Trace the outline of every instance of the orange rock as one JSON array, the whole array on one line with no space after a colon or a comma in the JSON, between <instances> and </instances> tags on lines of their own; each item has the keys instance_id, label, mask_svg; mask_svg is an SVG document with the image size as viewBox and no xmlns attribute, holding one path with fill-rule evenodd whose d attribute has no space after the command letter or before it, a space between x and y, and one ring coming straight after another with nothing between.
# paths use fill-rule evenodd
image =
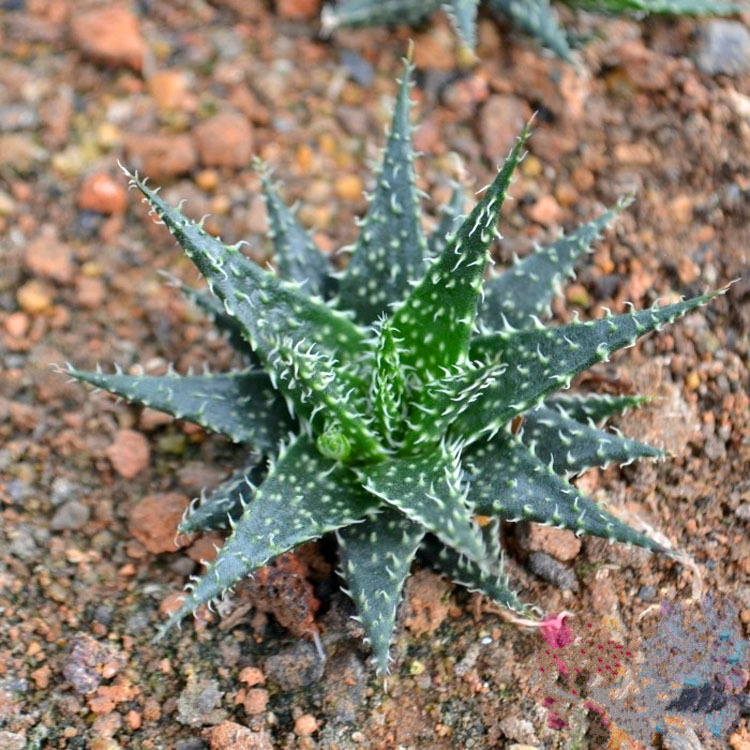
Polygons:
<instances>
[{"instance_id":1,"label":"orange rock","mask_svg":"<svg viewBox=\"0 0 750 750\"><path fill-rule=\"evenodd\" d=\"M732 734L729 738L729 744L732 750L750 750L750 731L746 728L742 728Z\"/></svg>"},{"instance_id":2,"label":"orange rock","mask_svg":"<svg viewBox=\"0 0 750 750\"><path fill-rule=\"evenodd\" d=\"M148 442L142 434L133 430L125 430L119 430L114 442L108 447L106 454L117 472L126 479L131 479L147 467L150 456L150 450Z\"/></svg>"},{"instance_id":3,"label":"orange rock","mask_svg":"<svg viewBox=\"0 0 750 750\"><path fill-rule=\"evenodd\" d=\"M187 596L185 592L171 592L162 600L159 606L159 613L164 616L168 617L176 613L185 601Z\"/></svg>"},{"instance_id":4,"label":"orange rock","mask_svg":"<svg viewBox=\"0 0 750 750\"><path fill-rule=\"evenodd\" d=\"M239 168L246 166L252 154L253 148L253 135L251 127L244 116L235 112L224 112L216 115L197 126L194 133L200 160L204 166Z\"/></svg>"},{"instance_id":5,"label":"orange rock","mask_svg":"<svg viewBox=\"0 0 750 750\"><path fill-rule=\"evenodd\" d=\"M211 533L206 533L188 548L187 555L194 561L200 563L203 561L211 562L215 559L217 554L216 547L221 548L224 540L219 534Z\"/></svg>"},{"instance_id":6,"label":"orange rock","mask_svg":"<svg viewBox=\"0 0 750 750\"><path fill-rule=\"evenodd\" d=\"M450 602L447 595L449 586L444 579L428 570L420 569L407 580L406 603L406 610L404 624L414 635L418 636L432 633L441 625L448 615Z\"/></svg>"},{"instance_id":7,"label":"orange rock","mask_svg":"<svg viewBox=\"0 0 750 750\"><path fill-rule=\"evenodd\" d=\"M243 726L233 722L225 721L213 728L210 736L211 750L272 750L272 745L269 736L265 731L255 732Z\"/></svg>"},{"instance_id":8,"label":"orange rock","mask_svg":"<svg viewBox=\"0 0 750 750\"><path fill-rule=\"evenodd\" d=\"M283 18L294 19L305 19L314 18L319 15L321 6L321 0L277 0L276 5L279 16Z\"/></svg>"},{"instance_id":9,"label":"orange rock","mask_svg":"<svg viewBox=\"0 0 750 750\"><path fill-rule=\"evenodd\" d=\"M153 179L168 179L189 172L196 166L197 156L192 138L186 134L171 136L149 135L131 135L126 137L126 148L130 165Z\"/></svg>"},{"instance_id":10,"label":"orange rock","mask_svg":"<svg viewBox=\"0 0 750 750\"><path fill-rule=\"evenodd\" d=\"M188 496L176 493L160 493L143 498L131 511L129 515L128 525L130 533L151 552L157 554L163 552L173 552L184 545L175 543L175 537L178 525L189 502Z\"/></svg>"},{"instance_id":11,"label":"orange rock","mask_svg":"<svg viewBox=\"0 0 750 750\"><path fill-rule=\"evenodd\" d=\"M61 283L67 283L72 280L74 273L74 266L72 260L70 248L59 240L56 229L50 225L45 225L38 236L28 244L24 252L24 266L28 271L37 276L48 278Z\"/></svg>"},{"instance_id":12,"label":"orange rock","mask_svg":"<svg viewBox=\"0 0 750 750\"><path fill-rule=\"evenodd\" d=\"M643 143L620 143L615 146L614 153L616 161L622 164L639 165L643 166L651 164L653 160L651 152L647 144Z\"/></svg>"},{"instance_id":13,"label":"orange rock","mask_svg":"<svg viewBox=\"0 0 750 750\"><path fill-rule=\"evenodd\" d=\"M247 693L243 702L244 710L250 715L259 715L265 712L269 698L269 694L267 690L263 688L251 688Z\"/></svg>"},{"instance_id":14,"label":"orange rock","mask_svg":"<svg viewBox=\"0 0 750 750\"><path fill-rule=\"evenodd\" d=\"M247 592L257 612L270 612L281 626L300 636L307 635L318 629L314 619L321 603L315 596L313 587L308 579L309 567L293 552L287 552L276 558L271 564L258 569L253 578L242 583L242 590Z\"/></svg>"},{"instance_id":15,"label":"orange rock","mask_svg":"<svg viewBox=\"0 0 750 750\"><path fill-rule=\"evenodd\" d=\"M675 222L684 225L688 224L692 221L693 211L693 200L689 195L684 194L674 197L668 204L668 209Z\"/></svg>"},{"instance_id":16,"label":"orange rock","mask_svg":"<svg viewBox=\"0 0 750 750\"><path fill-rule=\"evenodd\" d=\"M16 293L16 298L19 305L23 311L31 315L37 315L46 311L51 307L53 300L54 292L51 286L33 278L32 280L21 286Z\"/></svg>"},{"instance_id":17,"label":"orange rock","mask_svg":"<svg viewBox=\"0 0 750 750\"><path fill-rule=\"evenodd\" d=\"M592 172L584 167L577 167L571 174L571 178L574 185L577 189L583 192L586 192L592 189L595 183L595 178Z\"/></svg>"},{"instance_id":18,"label":"orange rock","mask_svg":"<svg viewBox=\"0 0 750 750\"><path fill-rule=\"evenodd\" d=\"M94 695L88 699L89 708L93 713L104 714L111 712L115 707L119 703L131 700L137 696L140 692L138 687L127 682L121 683L109 686L99 686Z\"/></svg>"},{"instance_id":19,"label":"orange rock","mask_svg":"<svg viewBox=\"0 0 750 750\"><path fill-rule=\"evenodd\" d=\"M354 174L342 175L337 178L334 184L334 190L336 194L340 199L348 201L355 201L362 198L363 183L359 176Z\"/></svg>"},{"instance_id":20,"label":"orange rock","mask_svg":"<svg viewBox=\"0 0 750 750\"><path fill-rule=\"evenodd\" d=\"M537 551L544 552L563 562L573 560L581 550L581 541L572 531L531 523L527 526L523 526L518 530L520 544L529 551Z\"/></svg>"},{"instance_id":21,"label":"orange rock","mask_svg":"<svg viewBox=\"0 0 750 750\"><path fill-rule=\"evenodd\" d=\"M99 308L105 300L107 291L104 281L100 278L94 277L80 277L76 283L76 301L82 307L93 310Z\"/></svg>"},{"instance_id":22,"label":"orange rock","mask_svg":"<svg viewBox=\"0 0 750 750\"><path fill-rule=\"evenodd\" d=\"M641 750L642 746L641 744L631 739L627 734L627 733L612 723L609 728L609 738L607 746L607 750Z\"/></svg>"},{"instance_id":23,"label":"orange rock","mask_svg":"<svg viewBox=\"0 0 750 750\"><path fill-rule=\"evenodd\" d=\"M560 207L555 198L550 195L545 195L538 200L535 204L527 209L527 214L531 220L548 227L559 222Z\"/></svg>"},{"instance_id":24,"label":"orange rock","mask_svg":"<svg viewBox=\"0 0 750 750\"><path fill-rule=\"evenodd\" d=\"M17 312L9 315L5 322L6 331L14 338L22 338L27 332L31 322L28 316L22 312Z\"/></svg>"},{"instance_id":25,"label":"orange rock","mask_svg":"<svg viewBox=\"0 0 750 750\"><path fill-rule=\"evenodd\" d=\"M131 730L136 730L140 728L142 721L142 717L140 713L136 711L131 709L126 715L126 720Z\"/></svg>"},{"instance_id":26,"label":"orange rock","mask_svg":"<svg viewBox=\"0 0 750 750\"><path fill-rule=\"evenodd\" d=\"M31 673L31 676L38 689L45 689L48 687L51 674L51 669L48 663L41 667Z\"/></svg>"},{"instance_id":27,"label":"orange rock","mask_svg":"<svg viewBox=\"0 0 750 750\"><path fill-rule=\"evenodd\" d=\"M151 431L157 428L171 423L175 419L170 415L157 410L146 407L141 412L139 420L139 428L147 432Z\"/></svg>"},{"instance_id":28,"label":"orange rock","mask_svg":"<svg viewBox=\"0 0 750 750\"><path fill-rule=\"evenodd\" d=\"M105 6L88 11L76 13L71 20L71 29L73 42L85 56L107 65L116 66L127 66L138 72L142 70L145 47L140 31L137 19L125 4L116 4L109 7Z\"/></svg>"},{"instance_id":29,"label":"orange rock","mask_svg":"<svg viewBox=\"0 0 750 750\"><path fill-rule=\"evenodd\" d=\"M154 696L146 699L143 709L143 717L150 722L155 722L159 720L161 716L161 707L158 700Z\"/></svg>"},{"instance_id":30,"label":"orange rock","mask_svg":"<svg viewBox=\"0 0 750 750\"><path fill-rule=\"evenodd\" d=\"M114 179L105 173L97 173L88 176L82 184L78 200L78 204L81 209L94 211L106 214L123 213L127 206L127 196L123 181Z\"/></svg>"},{"instance_id":31,"label":"orange rock","mask_svg":"<svg viewBox=\"0 0 750 750\"><path fill-rule=\"evenodd\" d=\"M515 143L518 136L531 113L527 104L519 98L509 94L497 94L489 97L487 101L482 108L479 119L479 130L482 142L483 153L494 164L499 164L504 160Z\"/></svg>"},{"instance_id":32,"label":"orange rock","mask_svg":"<svg viewBox=\"0 0 750 750\"><path fill-rule=\"evenodd\" d=\"M310 714L305 714L296 719L294 727L294 732L299 736L308 736L314 733L318 727L318 723L314 716Z\"/></svg>"},{"instance_id":33,"label":"orange rock","mask_svg":"<svg viewBox=\"0 0 750 750\"><path fill-rule=\"evenodd\" d=\"M178 108L183 101L187 92L187 79L183 71L171 70L165 70L154 73L148 80L148 91L160 110L173 110Z\"/></svg>"},{"instance_id":34,"label":"orange rock","mask_svg":"<svg viewBox=\"0 0 750 750\"><path fill-rule=\"evenodd\" d=\"M259 684L265 684L265 676L261 670L255 667L246 667L239 673L239 681L245 684L249 687L252 687Z\"/></svg>"}]
</instances>

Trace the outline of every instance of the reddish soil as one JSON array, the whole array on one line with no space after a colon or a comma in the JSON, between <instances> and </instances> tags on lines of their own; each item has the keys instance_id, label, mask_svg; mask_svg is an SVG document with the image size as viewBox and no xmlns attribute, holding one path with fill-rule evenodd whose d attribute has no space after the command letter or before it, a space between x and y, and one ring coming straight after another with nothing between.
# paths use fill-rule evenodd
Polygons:
<instances>
[{"instance_id":1,"label":"reddish soil","mask_svg":"<svg viewBox=\"0 0 750 750\"><path fill-rule=\"evenodd\" d=\"M627 435L665 444L673 456L665 462L588 472L578 483L596 498L653 526L699 563L705 590L721 591L737 605L745 635L750 632L750 378L750 74L706 76L694 64L702 22L579 19L580 29L603 33L585 48L581 73L540 53L530 42L484 17L480 24L479 65L457 71L452 36L442 17L418 31L375 29L318 39L314 3L281 2L282 17L260 0L174 0L123 5L66 0L0 2L0 641L0 748L401 748L586 747L547 725L547 711L529 685L541 639L505 621L482 601L424 571L408 585L387 693L372 674L347 600L337 589L325 543L269 572L218 615L205 614L155 645L150 637L213 545L199 539L174 539L174 522L189 498L218 481L244 459L240 450L200 429L89 392L52 371L53 363L141 365L147 372L235 364L230 348L157 272L196 279L186 259L125 186L117 159L151 174L171 202L187 198L186 211L230 242L248 238L259 262L270 257L258 179L247 164L252 151L274 165L289 200L303 199L299 217L327 252L351 242L371 177L365 162L377 155L407 38L416 40L419 168L429 218L450 192L441 175L461 176L469 194L486 183L527 114L538 111L536 131L504 214L500 264L585 219L631 190L638 200L606 235L554 308L556 320L602 315L602 304L616 312L737 282L710 306L593 370L582 385L600 391L644 392L659 398L616 423ZM685 600L694 589L689 567L587 538L580 549L568 539L508 529L509 564L524 598L553 613L565 609L638 643L659 599ZM576 593L542 582L522 566L531 548L558 556L576 577ZM97 5L119 18L116 39L101 38ZM322 665L306 632L319 631L328 661ZM750 747L744 718L731 739L733 748Z\"/></svg>"}]
</instances>

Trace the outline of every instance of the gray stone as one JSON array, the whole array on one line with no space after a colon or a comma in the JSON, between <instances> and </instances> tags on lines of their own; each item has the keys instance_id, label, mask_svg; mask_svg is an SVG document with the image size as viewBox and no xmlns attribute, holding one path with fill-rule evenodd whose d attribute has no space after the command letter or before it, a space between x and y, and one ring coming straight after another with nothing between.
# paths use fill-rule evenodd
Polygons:
<instances>
[{"instance_id":1,"label":"gray stone","mask_svg":"<svg viewBox=\"0 0 750 750\"><path fill-rule=\"evenodd\" d=\"M82 528L88 521L90 517L90 508L77 500L70 500L62 505L54 515L50 524L50 528L55 531L68 530L76 530Z\"/></svg>"},{"instance_id":2,"label":"gray stone","mask_svg":"<svg viewBox=\"0 0 750 750\"><path fill-rule=\"evenodd\" d=\"M191 738L177 741L175 746L175 750L207 750L208 744L199 738Z\"/></svg>"},{"instance_id":3,"label":"gray stone","mask_svg":"<svg viewBox=\"0 0 750 750\"><path fill-rule=\"evenodd\" d=\"M269 657L265 662L264 669L267 679L278 684L285 692L309 686L320 680L324 673L325 663L318 653L314 645L307 641L298 641L293 647L281 653Z\"/></svg>"},{"instance_id":4,"label":"gray stone","mask_svg":"<svg viewBox=\"0 0 750 750\"><path fill-rule=\"evenodd\" d=\"M8 549L11 555L19 559L27 561L37 558L40 552L39 548L30 529L24 525L8 531L10 542Z\"/></svg>"},{"instance_id":5,"label":"gray stone","mask_svg":"<svg viewBox=\"0 0 750 750\"><path fill-rule=\"evenodd\" d=\"M188 683L181 693L177 701L177 707L178 711L177 718L181 724L195 727L207 724L219 723L222 719L215 710L223 695L219 690L217 681L208 679L188 680Z\"/></svg>"},{"instance_id":6,"label":"gray stone","mask_svg":"<svg viewBox=\"0 0 750 750\"><path fill-rule=\"evenodd\" d=\"M26 738L23 734L6 731L0 731L0 746L5 750L23 750L26 746Z\"/></svg>"},{"instance_id":7,"label":"gray stone","mask_svg":"<svg viewBox=\"0 0 750 750\"><path fill-rule=\"evenodd\" d=\"M66 478L59 477L54 480L51 488L50 499L53 505L57 506L68 500L77 499L77 485Z\"/></svg>"},{"instance_id":8,"label":"gray stone","mask_svg":"<svg viewBox=\"0 0 750 750\"><path fill-rule=\"evenodd\" d=\"M39 116L35 108L25 104L20 104L16 103L0 107L0 131L5 132L28 130L36 129L39 125Z\"/></svg>"},{"instance_id":9,"label":"gray stone","mask_svg":"<svg viewBox=\"0 0 750 750\"><path fill-rule=\"evenodd\" d=\"M570 590L576 593L579 589L579 584L575 572L552 557L542 552L534 552L530 554L528 561L528 566L531 572L562 590Z\"/></svg>"},{"instance_id":10,"label":"gray stone","mask_svg":"<svg viewBox=\"0 0 750 750\"><path fill-rule=\"evenodd\" d=\"M354 650L354 646L350 645L346 650L337 654L329 660L325 668L326 698L325 696L326 714L332 723L339 724L351 724L356 721L358 708L361 704L363 691L366 685L367 674L363 663Z\"/></svg>"},{"instance_id":11,"label":"gray stone","mask_svg":"<svg viewBox=\"0 0 750 750\"><path fill-rule=\"evenodd\" d=\"M506 737L517 742L529 745L536 745L539 741L532 723L526 719L522 719L516 716L507 716L500 722L499 727Z\"/></svg>"},{"instance_id":12,"label":"gray stone","mask_svg":"<svg viewBox=\"0 0 750 750\"><path fill-rule=\"evenodd\" d=\"M742 23L730 20L711 20L705 26L702 33L701 43L697 56L697 65L702 72L711 75L722 74L735 75L750 71L750 33Z\"/></svg>"},{"instance_id":13,"label":"gray stone","mask_svg":"<svg viewBox=\"0 0 750 750\"><path fill-rule=\"evenodd\" d=\"M663 735L662 743L665 750L702 750L703 747L698 737L693 729L688 727L680 729L671 726L664 737Z\"/></svg>"}]
</instances>

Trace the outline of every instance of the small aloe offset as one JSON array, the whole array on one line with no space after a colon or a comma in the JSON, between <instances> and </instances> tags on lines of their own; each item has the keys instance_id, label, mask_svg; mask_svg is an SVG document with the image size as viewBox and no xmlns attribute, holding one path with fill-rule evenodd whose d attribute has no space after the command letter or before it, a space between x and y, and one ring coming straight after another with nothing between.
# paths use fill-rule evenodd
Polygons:
<instances>
[{"instance_id":1,"label":"small aloe offset","mask_svg":"<svg viewBox=\"0 0 750 750\"><path fill-rule=\"evenodd\" d=\"M208 314L243 358L244 369L224 374L145 376L68 370L77 379L225 435L251 450L247 465L190 508L178 531L185 533L225 527L229 537L203 576L189 584L187 600L163 627L164 632L197 608L229 593L238 582L279 555L332 531L338 539L341 574L380 672L387 671L397 609L413 558L419 553L456 582L526 616L534 616L509 585L500 550L498 519L538 522L662 552L668 550L577 491L567 478L590 467L663 456L660 450L600 429L607 417L643 403L639 396L557 395L581 371L711 300L713 293L661 307L558 327L541 323L561 282L626 202L484 281L499 215L530 132L526 127L497 175L468 215L462 215L463 195L457 190L433 237L424 236L415 177L409 115L411 62L407 62L372 199L346 270L336 273L283 202L264 167L260 170L280 275L262 268L163 201L137 174L130 179L204 276L209 293L183 290Z\"/></svg>"},{"instance_id":2,"label":"small aloe offset","mask_svg":"<svg viewBox=\"0 0 750 750\"><path fill-rule=\"evenodd\" d=\"M561 26L557 13L549 0L340 0L324 7L322 19L324 29L329 32L340 27L356 27L386 24L417 24L425 20L434 12L441 9L447 14L464 48L473 52L477 40L476 23L480 2L484 4L493 15L510 23L565 60L572 62L571 40L565 29ZM564 0L570 7L606 13L624 13L674 15L727 15L750 9L746 3L723 0Z\"/></svg>"}]
</instances>

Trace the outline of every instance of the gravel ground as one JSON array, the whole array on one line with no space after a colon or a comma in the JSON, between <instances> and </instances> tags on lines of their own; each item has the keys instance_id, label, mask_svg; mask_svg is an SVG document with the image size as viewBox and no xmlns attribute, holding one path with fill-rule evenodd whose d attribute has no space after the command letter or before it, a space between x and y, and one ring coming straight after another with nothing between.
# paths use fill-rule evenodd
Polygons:
<instances>
[{"instance_id":1,"label":"gravel ground","mask_svg":"<svg viewBox=\"0 0 750 750\"><path fill-rule=\"evenodd\" d=\"M750 37L741 21L656 21L649 24L581 16L578 30L596 37L583 51L581 72L542 55L525 39L482 17L478 66L457 70L453 37L443 17L420 29L339 32L331 41L317 37L316 1L285 0L274 10L261 0L176 0L122 4L62 0L0 2L0 698L0 748L25 748L398 748L600 747L603 740L552 729L532 680L542 642L537 634L508 623L485 602L420 569L407 585L387 693L373 676L346 598L336 589L335 551L326 541L287 558L238 595L221 618L208 615L154 646L149 640L187 578L210 552L214 538L174 541L174 526L187 501L243 461L237 448L201 430L66 383L49 365L69 360L86 369L102 362L159 373L167 366L229 368L234 355L157 271L166 270L193 283L195 275L163 229L126 190L117 159L152 176L170 201L187 198L186 211L231 242L247 238L254 259L269 259L265 215L249 160L257 153L274 166L288 201L304 200L298 215L326 252L351 242L393 97L400 57L410 36L416 42L419 165L428 221L450 193L444 176L463 179L468 195L487 183L523 121L536 110L537 128L504 214L501 265L635 190L638 200L603 240L553 309L558 321L602 315L602 304L616 312L738 281L709 307L594 369L577 386L601 391L647 393L659 398L616 423L628 435L664 444L673 456L666 462L587 472L578 486L657 529L699 563L705 589L719 591L736 605L745 637L750 629L750 425L748 363L750 352ZM683 602L693 591L694 575L686 565L585 539L511 527L505 530L511 571L524 597L639 643L661 598ZM728 739L701 739L704 747L750 748L745 718ZM328 659L323 664L306 634L318 630Z\"/></svg>"}]
</instances>

